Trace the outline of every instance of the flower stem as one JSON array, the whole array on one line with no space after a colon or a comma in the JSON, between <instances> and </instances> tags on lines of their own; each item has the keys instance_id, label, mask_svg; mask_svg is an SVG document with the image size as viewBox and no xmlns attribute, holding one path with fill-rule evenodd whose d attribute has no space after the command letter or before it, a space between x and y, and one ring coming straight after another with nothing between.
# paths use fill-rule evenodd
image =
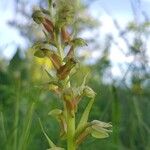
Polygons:
<instances>
[{"instance_id":1,"label":"flower stem","mask_svg":"<svg viewBox=\"0 0 150 150\"><path fill-rule=\"evenodd\" d=\"M65 103L64 106L64 112L66 112L67 129L67 150L74 150L76 149L74 137L75 135L75 114L74 110L70 111L70 110L66 105ZM63 60L64 56L64 52L62 48L60 36L60 30L59 28L59 32L58 35L56 32L57 38L56 36L57 45L58 53L59 53L62 60ZM71 86L69 81L67 85L66 86L66 87L70 87ZM69 76L68 75L67 80L69 80Z\"/></svg>"},{"instance_id":2,"label":"flower stem","mask_svg":"<svg viewBox=\"0 0 150 150\"><path fill-rule=\"evenodd\" d=\"M75 137L75 111L73 110L69 111L71 110L67 107L66 106L67 111L66 109L67 113L67 150L75 150L76 148L74 137ZM70 82L68 82L67 87L70 87L71 86ZM68 75L67 80L69 80L69 76Z\"/></svg>"},{"instance_id":3,"label":"flower stem","mask_svg":"<svg viewBox=\"0 0 150 150\"><path fill-rule=\"evenodd\" d=\"M69 113L71 112L67 110L67 150L75 150L75 143L74 139L75 131L75 114L76 113L72 112L74 114Z\"/></svg>"}]
</instances>

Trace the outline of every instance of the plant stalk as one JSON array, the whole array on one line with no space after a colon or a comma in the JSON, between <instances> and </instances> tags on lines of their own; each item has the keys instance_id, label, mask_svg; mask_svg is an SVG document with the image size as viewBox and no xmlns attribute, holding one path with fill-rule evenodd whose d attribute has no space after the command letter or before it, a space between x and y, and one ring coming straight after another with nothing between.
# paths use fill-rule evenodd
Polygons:
<instances>
[{"instance_id":1,"label":"plant stalk","mask_svg":"<svg viewBox=\"0 0 150 150\"><path fill-rule=\"evenodd\" d=\"M67 112L67 150L75 150L75 146L76 148L74 139L75 131L75 114L76 113L72 112L73 113L72 115L68 109Z\"/></svg>"},{"instance_id":2,"label":"plant stalk","mask_svg":"<svg viewBox=\"0 0 150 150\"><path fill-rule=\"evenodd\" d=\"M74 150L76 149L74 137L75 135L75 113L73 109L70 113L70 109L65 105L67 104L64 104L64 112L66 112L67 129L67 150ZM56 33L57 35L56 39L57 43L57 48L61 58L63 61L64 56L64 52L61 45L61 38L59 36L61 35ZM70 87L71 86L69 81L67 85L66 86L66 87ZM69 76L68 75L67 80L69 80ZM60 28L59 31L60 33Z\"/></svg>"}]
</instances>

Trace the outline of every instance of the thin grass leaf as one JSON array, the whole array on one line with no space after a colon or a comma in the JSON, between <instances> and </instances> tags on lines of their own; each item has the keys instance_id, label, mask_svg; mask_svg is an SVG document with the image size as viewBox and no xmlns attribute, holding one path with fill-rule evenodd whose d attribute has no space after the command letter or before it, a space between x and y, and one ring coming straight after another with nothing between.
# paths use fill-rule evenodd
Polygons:
<instances>
[{"instance_id":1,"label":"thin grass leaf","mask_svg":"<svg viewBox=\"0 0 150 150\"><path fill-rule=\"evenodd\" d=\"M15 115L14 122L14 134L13 137L14 135L13 145L13 149L16 150L17 149L18 139L18 130L19 116L19 106L20 92L20 80L18 80L17 87L18 93L17 91L16 98L15 109L14 107L15 111Z\"/></svg>"},{"instance_id":2,"label":"thin grass leaf","mask_svg":"<svg viewBox=\"0 0 150 150\"><path fill-rule=\"evenodd\" d=\"M7 138L5 127L4 118L2 111L0 114L0 117L1 127L2 131L1 129L2 136L5 142Z\"/></svg>"},{"instance_id":3,"label":"thin grass leaf","mask_svg":"<svg viewBox=\"0 0 150 150\"><path fill-rule=\"evenodd\" d=\"M58 147L54 147L49 149L47 150L66 150L64 148Z\"/></svg>"},{"instance_id":4,"label":"thin grass leaf","mask_svg":"<svg viewBox=\"0 0 150 150\"><path fill-rule=\"evenodd\" d=\"M40 118L39 117L39 121L42 131L46 138L49 144L49 145L51 148L55 148L56 146L48 136L44 130L44 129L41 122Z\"/></svg>"},{"instance_id":5,"label":"thin grass leaf","mask_svg":"<svg viewBox=\"0 0 150 150\"><path fill-rule=\"evenodd\" d=\"M19 143L19 147L18 150L26 150L28 140L30 133L31 126L33 114L35 106L35 102L34 104L33 102L29 110L28 111L27 115L25 119L24 126L22 132L21 138Z\"/></svg>"}]
</instances>

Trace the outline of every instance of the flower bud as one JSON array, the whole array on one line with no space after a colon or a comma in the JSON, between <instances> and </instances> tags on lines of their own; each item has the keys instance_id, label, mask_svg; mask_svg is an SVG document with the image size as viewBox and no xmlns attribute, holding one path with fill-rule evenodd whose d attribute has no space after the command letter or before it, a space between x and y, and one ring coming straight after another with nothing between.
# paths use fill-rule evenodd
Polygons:
<instances>
[{"instance_id":1,"label":"flower bud","mask_svg":"<svg viewBox=\"0 0 150 150\"><path fill-rule=\"evenodd\" d=\"M61 66L59 70L57 71L57 75L60 80L64 80L70 73L71 70L76 64L77 63L75 59L71 58L73 59L70 59L67 61L65 65Z\"/></svg>"},{"instance_id":2,"label":"flower bud","mask_svg":"<svg viewBox=\"0 0 150 150\"><path fill-rule=\"evenodd\" d=\"M63 98L65 101L69 101L73 100L74 96L73 89L71 88L67 88L69 89L65 89L63 92Z\"/></svg>"},{"instance_id":3,"label":"flower bud","mask_svg":"<svg viewBox=\"0 0 150 150\"><path fill-rule=\"evenodd\" d=\"M57 91L58 90L58 86L54 84L50 84L49 86L49 90L52 91Z\"/></svg>"},{"instance_id":4,"label":"flower bud","mask_svg":"<svg viewBox=\"0 0 150 150\"><path fill-rule=\"evenodd\" d=\"M55 69L58 70L61 66L62 64L61 59L57 54L53 52L53 53L48 56L50 59Z\"/></svg>"},{"instance_id":5,"label":"flower bud","mask_svg":"<svg viewBox=\"0 0 150 150\"><path fill-rule=\"evenodd\" d=\"M94 98L96 94L93 90L93 89L87 86L86 85L83 91L83 94L88 97L90 98Z\"/></svg>"},{"instance_id":6,"label":"flower bud","mask_svg":"<svg viewBox=\"0 0 150 150\"><path fill-rule=\"evenodd\" d=\"M107 123L97 120L93 120L91 123L91 127L92 131L91 129L91 134L93 137L101 139L101 138L105 138L109 136L109 133L113 132L112 131L110 128L113 126L109 123Z\"/></svg>"},{"instance_id":7,"label":"flower bud","mask_svg":"<svg viewBox=\"0 0 150 150\"><path fill-rule=\"evenodd\" d=\"M40 50L38 50L34 53L34 57L35 56L39 58L44 58L45 56L44 52Z\"/></svg>"},{"instance_id":8,"label":"flower bud","mask_svg":"<svg viewBox=\"0 0 150 150\"><path fill-rule=\"evenodd\" d=\"M94 120L90 123L93 125L98 126L102 128L111 128L112 127L111 123L108 123L97 120Z\"/></svg>"},{"instance_id":9,"label":"flower bud","mask_svg":"<svg viewBox=\"0 0 150 150\"><path fill-rule=\"evenodd\" d=\"M61 29L61 33L62 39L65 43L69 41L70 41L70 36L68 32L67 32L65 27L62 27Z\"/></svg>"},{"instance_id":10,"label":"flower bud","mask_svg":"<svg viewBox=\"0 0 150 150\"><path fill-rule=\"evenodd\" d=\"M48 20L50 19L44 18L44 21L42 23L45 28L49 33L53 33L54 27L53 23L51 22L53 21Z\"/></svg>"},{"instance_id":11,"label":"flower bud","mask_svg":"<svg viewBox=\"0 0 150 150\"><path fill-rule=\"evenodd\" d=\"M87 44L85 40L81 38L76 38L72 40L71 43L73 45L75 46L73 47L78 47L87 46Z\"/></svg>"},{"instance_id":12,"label":"flower bud","mask_svg":"<svg viewBox=\"0 0 150 150\"><path fill-rule=\"evenodd\" d=\"M33 12L32 17L34 21L38 24L40 24L44 21L43 14L40 10L37 10Z\"/></svg>"},{"instance_id":13,"label":"flower bud","mask_svg":"<svg viewBox=\"0 0 150 150\"><path fill-rule=\"evenodd\" d=\"M54 109L52 110L47 114L55 117L62 115L60 114L62 114L62 110L58 109Z\"/></svg>"},{"instance_id":14,"label":"flower bud","mask_svg":"<svg viewBox=\"0 0 150 150\"><path fill-rule=\"evenodd\" d=\"M71 46L68 53L67 52L67 56L65 57L66 61L68 59L70 59L74 57L74 48L75 47Z\"/></svg>"}]
</instances>

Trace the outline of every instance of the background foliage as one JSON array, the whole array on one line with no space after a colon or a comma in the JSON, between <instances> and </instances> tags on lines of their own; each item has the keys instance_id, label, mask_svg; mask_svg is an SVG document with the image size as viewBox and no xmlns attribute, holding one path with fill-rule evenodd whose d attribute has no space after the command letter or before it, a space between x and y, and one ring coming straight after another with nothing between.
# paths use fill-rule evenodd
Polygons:
<instances>
[{"instance_id":1,"label":"background foliage","mask_svg":"<svg viewBox=\"0 0 150 150\"><path fill-rule=\"evenodd\" d=\"M122 30L114 19L114 23L117 29L120 34L120 38L124 40L128 49L127 54L133 56L134 60L128 64L126 70L121 77L116 78L110 74L112 63L109 57L112 43L115 43L115 39L110 35L103 37L103 44L102 44L94 38L87 39L92 46L98 47L101 52L100 58L92 63L87 63L91 60L86 56L91 54L90 50L86 50L86 54L78 57L82 60L81 69L73 81L75 83L81 83L84 75L89 73L88 80L88 84L94 89L97 94L96 98L96 102L92 110L90 120L97 119L113 123L113 132L108 139L97 140L90 138L84 143L82 145L80 149L83 150L101 149L106 150L149 150L150 144L150 119L149 115L150 107L149 99L150 95L150 76L149 59L147 56L147 52L146 43L149 36L150 22L146 18L142 23L138 24L135 20L129 22L127 27ZM45 130L50 137L52 137L55 143L59 144L58 136L59 132L56 130L58 126L56 121L48 115L49 111L59 105L61 106L59 100L46 89L41 86L48 77L44 72L44 67L52 67L50 63L47 62L47 60L43 61L37 58L33 58L33 53L30 49L24 52L18 47L16 53L10 61L1 58L0 63L0 149L5 150L43 150L48 148L48 144L41 130L38 120L40 117ZM77 13L82 13L75 27L76 27L79 35L86 30L92 31L97 28L98 22L90 16L88 18L85 14L91 4L87 0L85 4L81 3L81 6ZM17 27L25 38L29 39L29 43L37 40L41 40L42 36L40 32L41 29L37 29L34 24L21 24L16 20L9 23L13 26ZM28 21L32 21L30 19L32 12L27 12L26 9L17 9L18 13L22 13ZM81 112L84 108L86 101L83 101L79 109ZM45 2L38 1L34 4L39 4L42 6L46 6ZM24 5L24 1L17 1L20 7ZM132 34L132 42L127 39ZM133 7L133 12L137 11Z\"/></svg>"}]
</instances>

